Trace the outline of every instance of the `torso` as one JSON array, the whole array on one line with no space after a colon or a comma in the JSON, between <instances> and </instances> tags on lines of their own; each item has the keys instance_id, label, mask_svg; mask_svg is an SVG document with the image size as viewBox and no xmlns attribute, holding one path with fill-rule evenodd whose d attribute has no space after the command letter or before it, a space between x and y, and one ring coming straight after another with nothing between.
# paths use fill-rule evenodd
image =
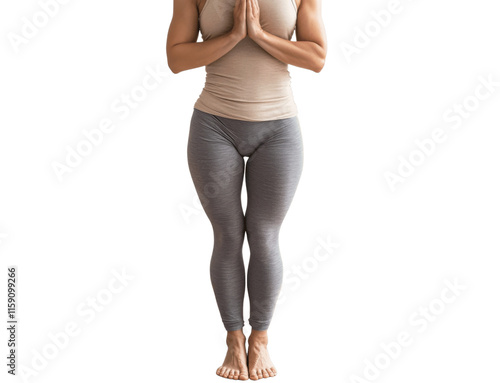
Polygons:
<instances>
[{"instance_id":1,"label":"torso","mask_svg":"<svg viewBox=\"0 0 500 383\"><path fill-rule=\"evenodd\" d=\"M200 14L207 0L195 0L197 1L198 13L199 14ZM297 9L299 9L300 4L302 0L294 0L297 6Z\"/></svg>"},{"instance_id":2,"label":"torso","mask_svg":"<svg viewBox=\"0 0 500 383\"><path fill-rule=\"evenodd\" d=\"M206 66L206 78L205 85L194 106L196 109L223 117L251 121L267 121L295 116L298 112L293 96L288 65L272 56L247 35L226 54ZM284 39L291 40L296 27L297 15L297 0L258 0L260 11L260 24L264 31ZM234 5L237 0L197 0L200 11L198 19L202 40L206 41L226 33L233 27L233 19Z\"/></svg>"}]
</instances>

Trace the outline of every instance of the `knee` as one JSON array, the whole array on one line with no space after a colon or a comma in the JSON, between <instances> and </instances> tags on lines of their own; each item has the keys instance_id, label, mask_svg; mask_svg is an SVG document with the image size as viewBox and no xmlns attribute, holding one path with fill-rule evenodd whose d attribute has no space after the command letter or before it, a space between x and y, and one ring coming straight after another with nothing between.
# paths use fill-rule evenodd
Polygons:
<instances>
[{"instance_id":1,"label":"knee","mask_svg":"<svg viewBox=\"0 0 500 383\"><path fill-rule=\"evenodd\" d=\"M256 250L260 249L265 250L270 250L276 248L279 240L279 232L280 228L279 225L271 224L266 224L262 222L258 222L250 220L246 221L245 229L247 236L250 249Z\"/></svg>"},{"instance_id":2,"label":"knee","mask_svg":"<svg viewBox=\"0 0 500 383\"><path fill-rule=\"evenodd\" d=\"M239 227L234 227L214 228L214 243L216 247L220 247L228 250L241 249L243 244L244 239L245 231L243 226Z\"/></svg>"}]
</instances>

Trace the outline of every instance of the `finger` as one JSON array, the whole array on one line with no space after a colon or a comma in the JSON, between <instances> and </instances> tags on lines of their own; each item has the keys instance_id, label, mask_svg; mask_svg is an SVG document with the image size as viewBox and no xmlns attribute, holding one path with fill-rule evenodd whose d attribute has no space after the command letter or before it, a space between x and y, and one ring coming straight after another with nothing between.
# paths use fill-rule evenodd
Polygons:
<instances>
[{"instance_id":1,"label":"finger","mask_svg":"<svg viewBox=\"0 0 500 383\"><path fill-rule=\"evenodd\" d=\"M253 10L252 7L252 0L246 0L247 10L250 15L252 15Z\"/></svg>"}]
</instances>

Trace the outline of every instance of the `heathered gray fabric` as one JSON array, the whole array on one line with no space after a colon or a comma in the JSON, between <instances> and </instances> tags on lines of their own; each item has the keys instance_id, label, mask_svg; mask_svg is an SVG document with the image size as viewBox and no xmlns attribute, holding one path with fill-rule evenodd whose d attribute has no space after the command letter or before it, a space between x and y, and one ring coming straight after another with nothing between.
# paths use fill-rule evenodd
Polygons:
<instances>
[{"instance_id":1,"label":"heathered gray fabric","mask_svg":"<svg viewBox=\"0 0 500 383\"><path fill-rule=\"evenodd\" d=\"M244 326L243 309L245 286L247 280L250 305L249 324L256 330L265 330L269 327L280 291L283 278L283 268L279 245L279 230L294 196L303 169L303 145L300 124L297 116L269 121L244 121L217 116L194 108L191 120L187 149L189 170L202 205L213 227L214 243L210 266L211 281L222 320L227 331L238 330ZM242 254L245 231L250 251L247 279ZM244 174L247 191L247 209L243 212L241 197L242 185ZM245 170L244 157L248 157Z\"/></svg>"}]
</instances>

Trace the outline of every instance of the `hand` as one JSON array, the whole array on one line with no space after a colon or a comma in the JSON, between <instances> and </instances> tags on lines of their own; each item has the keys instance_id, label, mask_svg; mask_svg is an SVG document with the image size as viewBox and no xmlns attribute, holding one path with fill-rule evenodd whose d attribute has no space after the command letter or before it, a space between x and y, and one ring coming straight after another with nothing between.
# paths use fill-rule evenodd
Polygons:
<instances>
[{"instance_id":1,"label":"hand","mask_svg":"<svg viewBox=\"0 0 500 383\"><path fill-rule=\"evenodd\" d=\"M259 5L257 0L245 0L247 5L247 13L246 17L247 23L247 32L250 38L255 40L263 31L263 30L260 24L260 10Z\"/></svg>"},{"instance_id":2,"label":"hand","mask_svg":"<svg viewBox=\"0 0 500 383\"><path fill-rule=\"evenodd\" d=\"M233 13L234 20L232 32L240 40L244 39L247 35L247 31L246 8L246 0L236 0L236 1Z\"/></svg>"}]
</instances>

